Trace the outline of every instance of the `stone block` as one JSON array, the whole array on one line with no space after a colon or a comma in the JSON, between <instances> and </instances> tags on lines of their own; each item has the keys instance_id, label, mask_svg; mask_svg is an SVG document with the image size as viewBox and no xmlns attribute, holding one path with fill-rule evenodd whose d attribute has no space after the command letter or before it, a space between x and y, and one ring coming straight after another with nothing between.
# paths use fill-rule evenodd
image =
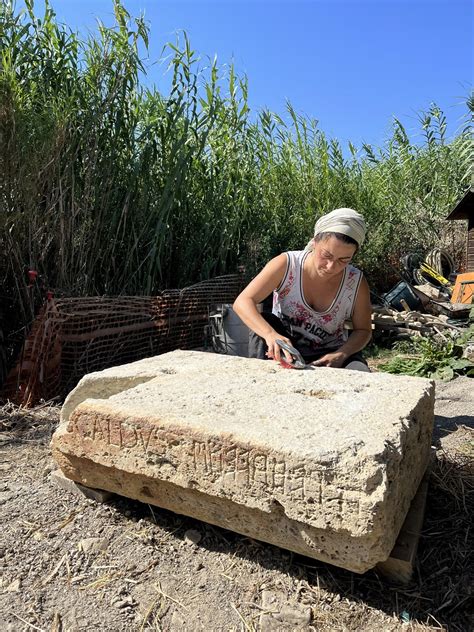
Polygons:
<instances>
[{"instance_id":1,"label":"stone block","mask_svg":"<svg viewBox=\"0 0 474 632\"><path fill-rule=\"evenodd\" d=\"M434 404L434 384L426 379L318 367L299 371L283 368L274 362L189 351L173 352L85 376L64 403L60 425L52 439L53 456L66 476L88 487L107 490L211 523L356 572L364 572L389 556L429 460Z\"/></svg>"},{"instance_id":2,"label":"stone block","mask_svg":"<svg viewBox=\"0 0 474 632\"><path fill-rule=\"evenodd\" d=\"M110 492L98 489L92 489L85 486L66 477L61 470L57 470L50 473L50 481L54 484L71 493L84 496L99 503L104 503L110 500L114 495Z\"/></svg>"}]
</instances>

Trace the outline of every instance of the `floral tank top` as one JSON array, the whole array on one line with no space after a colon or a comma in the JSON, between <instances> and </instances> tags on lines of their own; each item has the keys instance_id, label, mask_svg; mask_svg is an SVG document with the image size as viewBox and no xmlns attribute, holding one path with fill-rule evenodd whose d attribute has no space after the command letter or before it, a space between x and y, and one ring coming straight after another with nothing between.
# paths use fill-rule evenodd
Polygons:
<instances>
[{"instance_id":1,"label":"floral tank top","mask_svg":"<svg viewBox=\"0 0 474 632\"><path fill-rule=\"evenodd\" d=\"M344 326L344 322L351 317L362 275L361 271L350 264L346 266L338 291L332 303L326 311L320 312L314 310L305 300L303 293L303 265L310 251L291 251L286 253L287 257L287 267L283 280L273 294L273 307L272 311L285 325L291 333L292 339L302 354L307 355L325 348L338 348L344 344L349 336Z\"/></svg>"}]
</instances>

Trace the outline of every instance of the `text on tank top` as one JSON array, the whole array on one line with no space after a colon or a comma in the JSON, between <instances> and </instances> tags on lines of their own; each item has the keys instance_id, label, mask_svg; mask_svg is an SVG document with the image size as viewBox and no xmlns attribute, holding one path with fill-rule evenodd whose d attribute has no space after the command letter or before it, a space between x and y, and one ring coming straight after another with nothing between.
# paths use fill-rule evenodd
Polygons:
<instances>
[{"instance_id":1,"label":"text on tank top","mask_svg":"<svg viewBox=\"0 0 474 632\"><path fill-rule=\"evenodd\" d=\"M349 264L345 268L337 294L328 309L324 311L316 311L306 302L303 291L303 265L310 251L291 251L286 253L287 257L287 268L283 279L279 287L273 292L273 307L272 311L287 327L291 331L293 341L303 353L309 353L325 348L338 348L346 342L348 336L347 331L344 327L344 322L351 317L362 275L361 271Z\"/></svg>"}]
</instances>

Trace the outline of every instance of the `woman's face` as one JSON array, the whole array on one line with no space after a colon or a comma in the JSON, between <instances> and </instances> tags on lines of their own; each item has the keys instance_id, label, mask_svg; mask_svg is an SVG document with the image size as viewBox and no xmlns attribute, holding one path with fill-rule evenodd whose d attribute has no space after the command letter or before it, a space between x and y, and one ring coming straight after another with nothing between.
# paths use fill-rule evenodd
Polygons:
<instances>
[{"instance_id":1,"label":"woman's face","mask_svg":"<svg viewBox=\"0 0 474 632\"><path fill-rule=\"evenodd\" d=\"M337 276L350 262L357 249L355 245L346 243L333 236L320 241L315 241L313 253L313 259L315 268L318 275L324 278L328 278L332 276Z\"/></svg>"}]
</instances>

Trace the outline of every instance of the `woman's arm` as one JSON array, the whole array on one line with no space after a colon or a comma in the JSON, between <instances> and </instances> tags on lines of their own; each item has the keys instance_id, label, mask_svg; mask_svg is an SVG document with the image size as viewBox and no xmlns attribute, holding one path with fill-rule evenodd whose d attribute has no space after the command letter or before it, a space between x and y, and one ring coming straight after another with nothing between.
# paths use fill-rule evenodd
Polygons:
<instances>
[{"instance_id":1,"label":"woman's arm","mask_svg":"<svg viewBox=\"0 0 474 632\"><path fill-rule=\"evenodd\" d=\"M264 338L268 348L267 356L279 361L280 359L280 347L274 342L278 339L286 341L290 346L292 343L289 339L277 333L266 321L260 314L257 309L257 304L264 300L267 296L281 284L286 271L288 258L285 254L281 254L270 261L262 270L247 286L240 294L235 301L233 305L234 310L245 324L260 337ZM291 356L287 358L291 362Z\"/></svg>"},{"instance_id":2,"label":"woman's arm","mask_svg":"<svg viewBox=\"0 0 474 632\"><path fill-rule=\"evenodd\" d=\"M341 367L345 360L351 355L363 349L371 339L372 333L371 317L372 311L369 287L366 279L362 276L353 310L352 319L353 329L346 343L341 346L339 350L333 353L327 354L318 360L312 363L317 366Z\"/></svg>"}]
</instances>

